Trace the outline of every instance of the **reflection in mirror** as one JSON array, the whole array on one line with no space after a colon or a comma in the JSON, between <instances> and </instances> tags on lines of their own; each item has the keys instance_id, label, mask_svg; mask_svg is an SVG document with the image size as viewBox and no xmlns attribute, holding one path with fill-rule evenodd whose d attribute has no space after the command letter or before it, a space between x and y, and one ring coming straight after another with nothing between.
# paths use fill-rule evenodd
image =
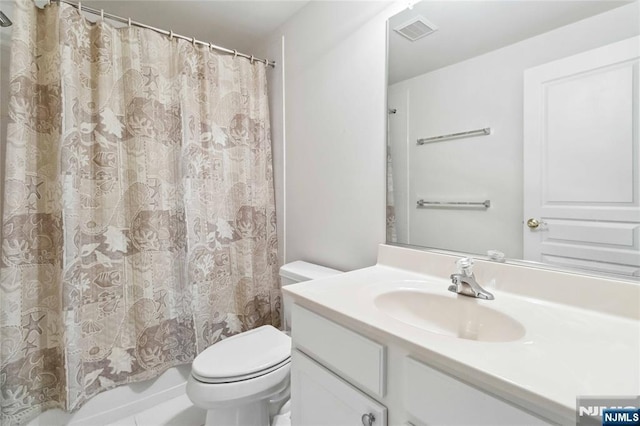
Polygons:
<instances>
[{"instance_id":1,"label":"reflection in mirror","mask_svg":"<svg viewBox=\"0 0 640 426\"><path fill-rule=\"evenodd\" d=\"M484 255L490 250L498 250L511 259L526 260L598 274L640 279L640 213L639 80L640 30L638 1L423 1L389 19L388 107L387 242Z\"/></svg>"}]
</instances>

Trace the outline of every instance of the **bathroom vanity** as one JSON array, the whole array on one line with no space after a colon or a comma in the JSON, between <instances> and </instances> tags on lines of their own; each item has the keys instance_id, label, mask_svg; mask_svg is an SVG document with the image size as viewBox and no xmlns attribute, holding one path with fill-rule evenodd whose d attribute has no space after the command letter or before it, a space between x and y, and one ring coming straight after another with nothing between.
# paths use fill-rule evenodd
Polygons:
<instances>
[{"instance_id":1,"label":"bathroom vanity","mask_svg":"<svg viewBox=\"0 0 640 426\"><path fill-rule=\"evenodd\" d=\"M292 423L299 425L313 424L414 425L440 424L509 425L576 424L576 396L640 395L640 286L635 283L485 261L476 262L477 281L495 295L495 300L482 300L456 294L447 290L459 257L392 246L381 245L376 266L324 279L288 286L283 291L294 303L292 314Z\"/></svg>"}]
</instances>

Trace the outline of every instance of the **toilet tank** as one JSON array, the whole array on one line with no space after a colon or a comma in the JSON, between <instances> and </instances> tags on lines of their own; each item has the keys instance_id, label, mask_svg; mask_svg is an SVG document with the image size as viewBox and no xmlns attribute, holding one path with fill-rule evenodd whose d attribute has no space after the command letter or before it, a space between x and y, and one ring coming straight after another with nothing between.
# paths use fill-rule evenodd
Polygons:
<instances>
[{"instance_id":1,"label":"toilet tank","mask_svg":"<svg viewBox=\"0 0 640 426\"><path fill-rule=\"evenodd\" d=\"M320 279L336 275L342 273L341 271L302 261L296 261L283 265L280 269L281 285L284 286L301 282ZM284 330L289 333L290 330L291 308L291 300L285 296L284 299Z\"/></svg>"}]
</instances>

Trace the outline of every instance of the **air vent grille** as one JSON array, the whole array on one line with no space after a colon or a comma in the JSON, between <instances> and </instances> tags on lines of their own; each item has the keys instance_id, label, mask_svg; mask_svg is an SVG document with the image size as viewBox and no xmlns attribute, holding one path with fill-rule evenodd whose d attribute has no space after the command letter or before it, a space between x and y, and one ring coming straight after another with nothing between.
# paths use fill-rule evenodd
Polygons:
<instances>
[{"instance_id":1,"label":"air vent grille","mask_svg":"<svg viewBox=\"0 0 640 426\"><path fill-rule=\"evenodd\" d=\"M415 41L432 33L437 31L438 27L432 23L422 16L418 16L408 21L403 24L396 27L393 29L398 33L411 41Z\"/></svg>"}]
</instances>

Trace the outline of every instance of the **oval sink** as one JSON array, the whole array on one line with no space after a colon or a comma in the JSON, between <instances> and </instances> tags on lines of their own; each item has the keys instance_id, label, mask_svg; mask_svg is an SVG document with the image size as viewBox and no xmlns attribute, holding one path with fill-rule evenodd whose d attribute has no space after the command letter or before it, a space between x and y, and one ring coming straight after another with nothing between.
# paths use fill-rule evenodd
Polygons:
<instances>
[{"instance_id":1,"label":"oval sink","mask_svg":"<svg viewBox=\"0 0 640 426\"><path fill-rule=\"evenodd\" d=\"M373 298L375 306L386 314L402 322L427 331L439 334L463 339L490 342L505 342L517 340L524 336L526 330L519 322L509 316L488 307L484 304L492 303L464 296L448 297L414 289L398 289L382 293Z\"/></svg>"}]
</instances>

